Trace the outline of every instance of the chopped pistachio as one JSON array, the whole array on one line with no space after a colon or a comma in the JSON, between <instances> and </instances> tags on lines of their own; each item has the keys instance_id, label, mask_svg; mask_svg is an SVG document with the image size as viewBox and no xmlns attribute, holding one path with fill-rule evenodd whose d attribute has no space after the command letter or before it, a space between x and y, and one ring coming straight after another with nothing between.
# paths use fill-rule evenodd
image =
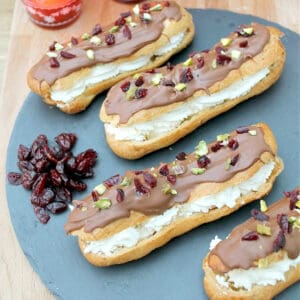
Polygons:
<instances>
[{"instance_id":1,"label":"chopped pistachio","mask_svg":"<svg viewBox=\"0 0 300 300\"><path fill-rule=\"evenodd\" d=\"M179 91L183 91L186 87L186 84L184 83L179 83L175 85L175 90Z\"/></svg>"},{"instance_id":2,"label":"chopped pistachio","mask_svg":"<svg viewBox=\"0 0 300 300\"><path fill-rule=\"evenodd\" d=\"M202 156L207 154L208 152L208 148L206 142L203 140L201 140L195 148L195 154L199 156Z\"/></svg>"},{"instance_id":3,"label":"chopped pistachio","mask_svg":"<svg viewBox=\"0 0 300 300\"><path fill-rule=\"evenodd\" d=\"M130 21L129 26L133 28L137 26L138 24L135 22L131 22Z\"/></svg>"},{"instance_id":4,"label":"chopped pistachio","mask_svg":"<svg viewBox=\"0 0 300 300\"><path fill-rule=\"evenodd\" d=\"M126 100L130 101L131 100L134 98L136 90L137 90L137 87L135 86L131 86L127 92L126 93Z\"/></svg>"},{"instance_id":5,"label":"chopped pistachio","mask_svg":"<svg viewBox=\"0 0 300 300\"><path fill-rule=\"evenodd\" d=\"M299 208L300 208L300 201L298 200L295 204L296 207Z\"/></svg>"},{"instance_id":6,"label":"chopped pistachio","mask_svg":"<svg viewBox=\"0 0 300 300\"><path fill-rule=\"evenodd\" d=\"M256 130L249 130L248 133L252 136L256 136L257 133Z\"/></svg>"},{"instance_id":7,"label":"chopped pistachio","mask_svg":"<svg viewBox=\"0 0 300 300\"><path fill-rule=\"evenodd\" d=\"M91 43L96 45L100 45L101 43L101 39L97 36L93 36L90 40Z\"/></svg>"},{"instance_id":8,"label":"chopped pistachio","mask_svg":"<svg viewBox=\"0 0 300 300\"><path fill-rule=\"evenodd\" d=\"M98 200L94 203L94 206L100 209L106 209L110 208L111 204L112 204L110 199L106 198L102 198Z\"/></svg>"},{"instance_id":9,"label":"chopped pistachio","mask_svg":"<svg viewBox=\"0 0 300 300\"><path fill-rule=\"evenodd\" d=\"M300 229L300 218L297 218L295 222L293 223L293 227Z\"/></svg>"},{"instance_id":10,"label":"chopped pistachio","mask_svg":"<svg viewBox=\"0 0 300 300\"><path fill-rule=\"evenodd\" d=\"M266 212L268 209L268 207L265 201L264 200L260 200L260 208L261 212Z\"/></svg>"},{"instance_id":11,"label":"chopped pistachio","mask_svg":"<svg viewBox=\"0 0 300 300\"><path fill-rule=\"evenodd\" d=\"M59 51L63 49L64 47L64 46L58 43L54 43L56 44L54 46L56 51Z\"/></svg>"},{"instance_id":12,"label":"chopped pistachio","mask_svg":"<svg viewBox=\"0 0 300 300\"><path fill-rule=\"evenodd\" d=\"M191 66L192 64L192 58L191 57L187 59L183 64L183 65L187 67L187 66Z\"/></svg>"},{"instance_id":13,"label":"chopped pistachio","mask_svg":"<svg viewBox=\"0 0 300 300\"><path fill-rule=\"evenodd\" d=\"M144 13L143 15L143 19L145 20L149 20L148 21L152 20L152 16L148 13Z\"/></svg>"},{"instance_id":14,"label":"chopped pistachio","mask_svg":"<svg viewBox=\"0 0 300 300\"><path fill-rule=\"evenodd\" d=\"M125 19L127 23L131 23L132 21L132 17L130 16L126 17Z\"/></svg>"},{"instance_id":15,"label":"chopped pistachio","mask_svg":"<svg viewBox=\"0 0 300 300\"><path fill-rule=\"evenodd\" d=\"M87 211L87 207L83 206L82 208L81 206L81 211L84 211L82 212Z\"/></svg>"},{"instance_id":16,"label":"chopped pistachio","mask_svg":"<svg viewBox=\"0 0 300 300\"><path fill-rule=\"evenodd\" d=\"M232 158L227 158L226 162L225 163L225 170L229 170L230 169L231 159Z\"/></svg>"},{"instance_id":17,"label":"chopped pistachio","mask_svg":"<svg viewBox=\"0 0 300 300\"><path fill-rule=\"evenodd\" d=\"M162 10L162 5L160 4L158 4L150 8L150 11L158 11Z\"/></svg>"},{"instance_id":18,"label":"chopped pistachio","mask_svg":"<svg viewBox=\"0 0 300 300\"><path fill-rule=\"evenodd\" d=\"M119 26L116 25L111 28L109 30L110 33L114 33L118 31L119 30Z\"/></svg>"},{"instance_id":19,"label":"chopped pistachio","mask_svg":"<svg viewBox=\"0 0 300 300\"><path fill-rule=\"evenodd\" d=\"M135 80L139 78L141 75L140 73L137 73L133 75L133 79L135 79Z\"/></svg>"},{"instance_id":20,"label":"chopped pistachio","mask_svg":"<svg viewBox=\"0 0 300 300\"><path fill-rule=\"evenodd\" d=\"M156 86L159 85L160 82L163 77L164 76L160 73L158 73L154 75L151 80L152 85Z\"/></svg>"},{"instance_id":21,"label":"chopped pistachio","mask_svg":"<svg viewBox=\"0 0 300 300\"><path fill-rule=\"evenodd\" d=\"M289 223L293 223L298 219L294 216L290 216L289 215L288 220Z\"/></svg>"},{"instance_id":22,"label":"chopped pistachio","mask_svg":"<svg viewBox=\"0 0 300 300\"><path fill-rule=\"evenodd\" d=\"M231 58L235 60L241 59L240 58L242 54L242 52L238 50L233 49L231 52Z\"/></svg>"},{"instance_id":23,"label":"chopped pistachio","mask_svg":"<svg viewBox=\"0 0 300 300\"><path fill-rule=\"evenodd\" d=\"M51 58L56 57L58 57L58 54L55 52L50 51L52 52L47 52L46 55Z\"/></svg>"},{"instance_id":24,"label":"chopped pistachio","mask_svg":"<svg viewBox=\"0 0 300 300\"><path fill-rule=\"evenodd\" d=\"M125 176L122 181L120 185L123 186L129 186L131 183L131 179Z\"/></svg>"},{"instance_id":25,"label":"chopped pistachio","mask_svg":"<svg viewBox=\"0 0 300 300\"><path fill-rule=\"evenodd\" d=\"M221 40L221 44L226 47L227 46L229 46L231 44L232 40L233 39L227 38L222 38Z\"/></svg>"},{"instance_id":26,"label":"chopped pistachio","mask_svg":"<svg viewBox=\"0 0 300 300\"><path fill-rule=\"evenodd\" d=\"M261 224L257 224L257 228L256 229L258 233L264 235L271 236L271 228L268 226Z\"/></svg>"},{"instance_id":27,"label":"chopped pistachio","mask_svg":"<svg viewBox=\"0 0 300 300\"><path fill-rule=\"evenodd\" d=\"M157 177L159 176L155 173L151 174L155 177Z\"/></svg>"},{"instance_id":28,"label":"chopped pistachio","mask_svg":"<svg viewBox=\"0 0 300 300\"><path fill-rule=\"evenodd\" d=\"M87 51L86 49L86 53L87 57L91 60L94 60L95 58L95 54L93 50L92 49L88 49Z\"/></svg>"},{"instance_id":29,"label":"chopped pistachio","mask_svg":"<svg viewBox=\"0 0 300 300\"><path fill-rule=\"evenodd\" d=\"M191 170L192 174L197 175L201 175L205 173L206 169L204 168L192 168Z\"/></svg>"},{"instance_id":30,"label":"chopped pistachio","mask_svg":"<svg viewBox=\"0 0 300 300\"><path fill-rule=\"evenodd\" d=\"M169 184L164 184L162 187L162 191L164 194L168 194L175 195L177 194L177 192L174 188L173 190Z\"/></svg>"},{"instance_id":31,"label":"chopped pistachio","mask_svg":"<svg viewBox=\"0 0 300 300\"><path fill-rule=\"evenodd\" d=\"M217 68L217 63L216 59L213 59L212 63L211 64L212 68L215 69Z\"/></svg>"},{"instance_id":32,"label":"chopped pistachio","mask_svg":"<svg viewBox=\"0 0 300 300\"><path fill-rule=\"evenodd\" d=\"M224 134L218 135L217 137L217 141L222 142L229 139L230 138L230 134L226 133Z\"/></svg>"},{"instance_id":33,"label":"chopped pistachio","mask_svg":"<svg viewBox=\"0 0 300 300\"><path fill-rule=\"evenodd\" d=\"M135 15L139 15L140 9L138 4L134 6L133 11Z\"/></svg>"},{"instance_id":34,"label":"chopped pistachio","mask_svg":"<svg viewBox=\"0 0 300 300\"><path fill-rule=\"evenodd\" d=\"M268 259L266 258L260 258L258 261L258 268L264 268L268 267Z\"/></svg>"},{"instance_id":35,"label":"chopped pistachio","mask_svg":"<svg viewBox=\"0 0 300 300\"><path fill-rule=\"evenodd\" d=\"M86 40L90 38L91 37L89 33L86 33L82 34L81 38L82 40Z\"/></svg>"},{"instance_id":36,"label":"chopped pistachio","mask_svg":"<svg viewBox=\"0 0 300 300\"><path fill-rule=\"evenodd\" d=\"M245 27L247 28L243 28L243 30L246 34L250 35L253 34L254 30L254 28L252 27Z\"/></svg>"},{"instance_id":37,"label":"chopped pistachio","mask_svg":"<svg viewBox=\"0 0 300 300\"><path fill-rule=\"evenodd\" d=\"M100 184L93 189L100 195L102 195L106 190L106 188L104 184Z\"/></svg>"}]
</instances>

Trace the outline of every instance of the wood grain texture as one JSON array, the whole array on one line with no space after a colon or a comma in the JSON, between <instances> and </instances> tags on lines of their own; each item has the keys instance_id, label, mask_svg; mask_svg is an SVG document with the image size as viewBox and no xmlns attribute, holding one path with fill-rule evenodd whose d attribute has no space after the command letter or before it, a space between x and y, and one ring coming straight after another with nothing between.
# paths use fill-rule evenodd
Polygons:
<instances>
[{"instance_id":1,"label":"wood grain texture","mask_svg":"<svg viewBox=\"0 0 300 300\"><path fill-rule=\"evenodd\" d=\"M51 42L59 36L59 40L68 39L72 34L76 35L88 30L97 22L106 23L112 20L117 13L126 10L125 5L110 1L97 0L89 1L84 1L83 12L77 22L66 28L55 31L39 28L31 23L22 6L21 1L16 1L11 28L9 49L6 61L7 67L3 77L3 88L0 101L0 119L2 124L0 134L0 152L2 158L0 162L0 185L1 191L5 190L5 160L7 146L16 116L29 90L26 84L26 72L40 56ZM31 268L17 242L10 220L5 194L2 192L0 202L0 234L1 238L0 257L0 299L53 299L52 295L44 286L38 276ZM196 8L211 8L226 9L240 13L252 14L280 24L299 33L300 29L300 21L298 14L300 7L300 0L263 0L232 0L228 1L220 0L181 0L180 3L187 7ZM1 38L0 45L0 72L2 73L10 21L10 8L13 0L1 0L0 25Z\"/></svg>"}]
</instances>

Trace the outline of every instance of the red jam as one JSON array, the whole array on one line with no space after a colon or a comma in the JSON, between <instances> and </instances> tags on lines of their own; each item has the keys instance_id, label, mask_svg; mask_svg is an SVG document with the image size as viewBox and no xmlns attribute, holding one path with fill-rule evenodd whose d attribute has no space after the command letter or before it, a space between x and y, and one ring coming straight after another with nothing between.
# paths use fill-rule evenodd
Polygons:
<instances>
[{"instance_id":1,"label":"red jam","mask_svg":"<svg viewBox=\"0 0 300 300\"><path fill-rule=\"evenodd\" d=\"M70 23L76 19L79 15L81 10L82 4L82 0L23 0L23 2L31 20L38 25L46 27L55 27L64 26Z\"/></svg>"}]
</instances>

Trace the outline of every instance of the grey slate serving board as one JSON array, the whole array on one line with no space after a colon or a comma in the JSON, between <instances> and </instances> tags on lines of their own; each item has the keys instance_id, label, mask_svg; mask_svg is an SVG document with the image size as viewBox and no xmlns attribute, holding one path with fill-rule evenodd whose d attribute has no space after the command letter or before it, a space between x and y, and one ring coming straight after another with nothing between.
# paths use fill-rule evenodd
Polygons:
<instances>
[{"instance_id":1,"label":"grey slate serving board","mask_svg":"<svg viewBox=\"0 0 300 300\"><path fill-rule=\"evenodd\" d=\"M201 138L211 142L218 133L230 131L240 125L249 124L263 121L269 124L274 132L279 144L279 155L284 159L285 169L278 179L271 193L266 199L270 203L280 198L283 191L292 189L299 184L300 170L299 146L300 84L299 76L300 62L299 58L300 40L298 35L276 24L248 15L242 15L220 10L191 10L196 28L196 36L191 46L171 59L173 63L183 61L192 50L201 50L213 46L219 39L235 29L240 24L256 21L268 25L273 25L281 29L285 34L283 41L287 50L287 59L283 74L277 84L264 93L245 102L228 112L210 121L170 148L161 150L137 161L126 161L115 156L106 144L102 125L98 119L99 107L106 94L101 94L85 112L72 116L66 115L54 108L50 108L41 102L38 96L32 93L28 95L16 121L9 145L6 166L6 172L16 170L16 162L17 148L20 143L29 145L38 134L43 133L52 138L61 132L75 132L80 136L73 153L77 153L90 147L98 150L99 158L95 171L96 176L87 182L89 191L98 183L116 173L123 173L127 169L139 169L157 164L162 161L171 161L179 151L190 152ZM66 236L63 227L67 217L67 212L53 217L46 226L39 223L35 217L29 201L30 193L19 187L6 185L7 197L12 222L22 249L35 270L52 293L59 299L108 299L113 300L122 299L207 299L202 284L203 274L201 263L207 253L210 240L216 235L224 239L232 228L249 217L250 209L257 207L258 203L252 203L228 217L200 227L176 239L142 259L124 265L105 268L96 268L89 264L81 255L75 238ZM280 295L277 299L296 299L300 292L299 282ZM81 198L85 195L74 195Z\"/></svg>"}]
</instances>

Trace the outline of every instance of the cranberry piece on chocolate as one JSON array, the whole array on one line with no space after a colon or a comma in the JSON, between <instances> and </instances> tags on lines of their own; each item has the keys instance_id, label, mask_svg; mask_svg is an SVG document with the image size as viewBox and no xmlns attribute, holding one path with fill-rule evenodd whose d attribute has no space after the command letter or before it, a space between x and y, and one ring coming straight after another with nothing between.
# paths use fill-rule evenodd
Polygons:
<instances>
[{"instance_id":1,"label":"cranberry piece on chocolate","mask_svg":"<svg viewBox=\"0 0 300 300\"><path fill-rule=\"evenodd\" d=\"M288 216L284 214L278 214L277 217L277 222L281 229L284 233L290 233L292 231L292 227L290 223L288 221Z\"/></svg>"},{"instance_id":2,"label":"cranberry piece on chocolate","mask_svg":"<svg viewBox=\"0 0 300 300\"><path fill-rule=\"evenodd\" d=\"M240 41L239 46L240 48L244 48L248 46L248 42L249 41L245 40L241 42Z\"/></svg>"},{"instance_id":3,"label":"cranberry piece on chocolate","mask_svg":"<svg viewBox=\"0 0 300 300\"><path fill-rule=\"evenodd\" d=\"M234 156L231 160L230 164L231 166L235 166L239 159L239 154L238 154Z\"/></svg>"},{"instance_id":4,"label":"cranberry piece on chocolate","mask_svg":"<svg viewBox=\"0 0 300 300\"><path fill-rule=\"evenodd\" d=\"M292 191L289 192L290 197L289 195L290 201L290 209L292 210L296 208L296 203L298 200L297 195L298 197L298 191L296 190Z\"/></svg>"},{"instance_id":5,"label":"cranberry piece on chocolate","mask_svg":"<svg viewBox=\"0 0 300 300\"><path fill-rule=\"evenodd\" d=\"M14 185L18 185L22 184L22 175L21 173L11 172L9 174L8 172L7 178L10 184Z\"/></svg>"},{"instance_id":6,"label":"cranberry piece on chocolate","mask_svg":"<svg viewBox=\"0 0 300 300\"><path fill-rule=\"evenodd\" d=\"M122 191L124 190L119 188L115 191L117 192L116 199L116 201L120 203L124 201L125 195L124 191Z\"/></svg>"},{"instance_id":7,"label":"cranberry piece on chocolate","mask_svg":"<svg viewBox=\"0 0 300 300\"><path fill-rule=\"evenodd\" d=\"M60 53L62 57L67 59L71 59L76 57L76 55L66 51L61 51Z\"/></svg>"},{"instance_id":8,"label":"cranberry piece on chocolate","mask_svg":"<svg viewBox=\"0 0 300 300\"><path fill-rule=\"evenodd\" d=\"M73 45L77 45L78 43L78 39L74 37L71 37L71 44Z\"/></svg>"},{"instance_id":9,"label":"cranberry piece on chocolate","mask_svg":"<svg viewBox=\"0 0 300 300\"><path fill-rule=\"evenodd\" d=\"M143 85L144 83L144 81L143 76L140 76L136 79L135 84L138 88L139 87Z\"/></svg>"},{"instance_id":10,"label":"cranberry piece on chocolate","mask_svg":"<svg viewBox=\"0 0 300 300\"><path fill-rule=\"evenodd\" d=\"M91 34L94 35L100 34L102 31L101 25L100 24L96 24L92 30Z\"/></svg>"},{"instance_id":11,"label":"cranberry piece on chocolate","mask_svg":"<svg viewBox=\"0 0 300 300\"><path fill-rule=\"evenodd\" d=\"M167 175L167 179L170 183L174 185L176 182L176 175L169 175L171 174Z\"/></svg>"},{"instance_id":12,"label":"cranberry piece on chocolate","mask_svg":"<svg viewBox=\"0 0 300 300\"><path fill-rule=\"evenodd\" d=\"M105 40L106 44L110 46L111 45L115 44L115 37L111 32L110 34L106 34L105 36Z\"/></svg>"},{"instance_id":13,"label":"cranberry piece on chocolate","mask_svg":"<svg viewBox=\"0 0 300 300\"><path fill-rule=\"evenodd\" d=\"M58 42L54 41L53 42L49 47L49 51L55 51L55 44Z\"/></svg>"},{"instance_id":14,"label":"cranberry piece on chocolate","mask_svg":"<svg viewBox=\"0 0 300 300\"><path fill-rule=\"evenodd\" d=\"M201 156L197 161L197 164L199 168L204 168L211 162L209 158L205 155Z\"/></svg>"},{"instance_id":15,"label":"cranberry piece on chocolate","mask_svg":"<svg viewBox=\"0 0 300 300\"><path fill-rule=\"evenodd\" d=\"M259 210L257 209L252 209L251 212L252 217L256 220L261 221L267 221L269 220L269 216L265 214Z\"/></svg>"},{"instance_id":16,"label":"cranberry piece on chocolate","mask_svg":"<svg viewBox=\"0 0 300 300\"><path fill-rule=\"evenodd\" d=\"M182 161L186 159L187 154L185 152L181 152L177 154L176 157L178 160Z\"/></svg>"},{"instance_id":17,"label":"cranberry piece on chocolate","mask_svg":"<svg viewBox=\"0 0 300 300\"><path fill-rule=\"evenodd\" d=\"M148 185L152 188L156 187L157 183L157 179L151 174L147 172L145 172L143 174L145 183L147 183L147 185Z\"/></svg>"},{"instance_id":18,"label":"cranberry piece on chocolate","mask_svg":"<svg viewBox=\"0 0 300 300\"><path fill-rule=\"evenodd\" d=\"M243 126L239 127L236 129L236 131L239 135L240 134L246 133L249 132L249 127Z\"/></svg>"},{"instance_id":19,"label":"cranberry piece on chocolate","mask_svg":"<svg viewBox=\"0 0 300 300\"><path fill-rule=\"evenodd\" d=\"M129 39L129 41L132 37L132 34L130 29L128 25L125 25L123 29L123 36Z\"/></svg>"},{"instance_id":20,"label":"cranberry piece on chocolate","mask_svg":"<svg viewBox=\"0 0 300 300\"><path fill-rule=\"evenodd\" d=\"M54 57L51 57L49 61L50 61L50 67L53 68L58 68L60 65L59 61Z\"/></svg>"},{"instance_id":21,"label":"cranberry piece on chocolate","mask_svg":"<svg viewBox=\"0 0 300 300\"><path fill-rule=\"evenodd\" d=\"M216 152L224 146L222 145L218 142L217 143L211 146L211 150L212 152Z\"/></svg>"},{"instance_id":22,"label":"cranberry piece on chocolate","mask_svg":"<svg viewBox=\"0 0 300 300\"><path fill-rule=\"evenodd\" d=\"M137 192L143 194L149 193L150 192L149 188L145 187L138 178L134 178L134 183L136 191Z\"/></svg>"},{"instance_id":23,"label":"cranberry piece on chocolate","mask_svg":"<svg viewBox=\"0 0 300 300\"><path fill-rule=\"evenodd\" d=\"M224 65L225 63L229 63L231 61L231 57L227 56L228 55L218 54L216 60L218 65Z\"/></svg>"},{"instance_id":24,"label":"cranberry piece on chocolate","mask_svg":"<svg viewBox=\"0 0 300 300\"><path fill-rule=\"evenodd\" d=\"M127 23L126 22L125 18L121 17L117 19L114 24L117 26L122 26Z\"/></svg>"},{"instance_id":25,"label":"cranberry piece on chocolate","mask_svg":"<svg viewBox=\"0 0 300 300\"><path fill-rule=\"evenodd\" d=\"M277 252L278 251L283 248L284 248L284 247L286 243L285 235L284 234L283 230L280 230L278 233L278 234L276 238L273 243L273 251Z\"/></svg>"},{"instance_id":26,"label":"cranberry piece on chocolate","mask_svg":"<svg viewBox=\"0 0 300 300\"><path fill-rule=\"evenodd\" d=\"M259 237L257 232L255 231L251 231L247 233L248 234L243 235L241 239L245 241L250 241L257 240Z\"/></svg>"},{"instance_id":27,"label":"cranberry piece on chocolate","mask_svg":"<svg viewBox=\"0 0 300 300\"><path fill-rule=\"evenodd\" d=\"M170 2L168 1L163 1L163 6L165 7L169 7L170 6Z\"/></svg>"},{"instance_id":28,"label":"cranberry piece on chocolate","mask_svg":"<svg viewBox=\"0 0 300 300\"><path fill-rule=\"evenodd\" d=\"M49 213L43 208L41 207L34 207L34 212L37 217L42 224L46 224L49 221L50 217Z\"/></svg>"},{"instance_id":29,"label":"cranberry piece on chocolate","mask_svg":"<svg viewBox=\"0 0 300 300\"><path fill-rule=\"evenodd\" d=\"M180 78L180 82L185 83L186 83L190 82L193 78L193 74L192 73L191 68L188 68L186 69L181 73Z\"/></svg>"},{"instance_id":30,"label":"cranberry piece on chocolate","mask_svg":"<svg viewBox=\"0 0 300 300\"><path fill-rule=\"evenodd\" d=\"M128 91L130 87L130 83L131 82L127 81L123 83L120 88L121 88L121 89L124 93Z\"/></svg>"},{"instance_id":31,"label":"cranberry piece on chocolate","mask_svg":"<svg viewBox=\"0 0 300 300\"><path fill-rule=\"evenodd\" d=\"M103 183L107 188L109 188L115 185L117 185L121 183L122 179L121 175L117 174L105 180Z\"/></svg>"},{"instance_id":32,"label":"cranberry piece on chocolate","mask_svg":"<svg viewBox=\"0 0 300 300\"><path fill-rule=\"evenodd\" d=\"M163 165L159 170L159 172L162 176L166 176L170 174L169 173L168 165L167 164Z\"/></svg>"},{"instance_id":33,"label":"cranberry piece on chocolate","mask_svg":"<svg viewBox=\"0 0 300 300\"><path fill-rule=\"evenodd\" d=\"M146 97L147 95L147 89L143 88L139 88L141 89L137 89L135 92L135 97L136 99L140 99Z\"/></svg>"},{"instance_id":34,"label":"cranberry piece on chocolate","mask_svg":"<svg viewBox=\"0 0 300 300\"><path fill-rule=\"evenodd\" d=\"M229 139L228 146L229 148L233 150L236 150L238 148L239 144L237 140L235 139L231 139L230 141Z\"/></svg>"},{"instance_id":35,"label":"cranberry piece on chocolate","mask_svg":"<svg viewBox=\"0 0 300 300\"><path fill-rule=\"evenodd\" d=\"M204 59L205 58L201 57L197 59L198 63L197 64L197 68L200 69L204 66Z\"/></svg>"},{"instance_id":36,"label":"cranberry piece on chocolate","mask_svg":"<svg viewBox=\"0 0 300 300\"><path fill-rule=\"evenodd\" d=\"M145 3L143 4L142 5L142 10L146 11L150 9L151 7L150 3Z\"/></svg>"},{"instance_id":37,"label":"cranberry piece on chocolate","mask_svg":"<svg viewBox=\"0 0 300 300\"><path fill-rule=\"evenodd\" d=\"M216 53L219 54L224 54L226 51L226 49L220 46L217 46L215 49Z\"/></svg>"},{"instance_id":38,"label":"cranberry piece on chocolate","mask_svg":"<svg viewBox=\"0 0 300 300\"><path fill-rule=\"evenodd\" d=\"M98 201L99 197L99 195L97 191L93 190L91 193L92 198L94 202Z\"/></svg>"},{"instance_id":39,"label":"cranberry piece on chocolate","mask_svg":"<svg viewBox=\"0 0 300 300\"><path fill-rule=\"evenodd\" d=\"M166 66L167 70L171 71L172 69L173 71L174 65L172 65L169 61Z\"/></svg>"}]
</instances>

